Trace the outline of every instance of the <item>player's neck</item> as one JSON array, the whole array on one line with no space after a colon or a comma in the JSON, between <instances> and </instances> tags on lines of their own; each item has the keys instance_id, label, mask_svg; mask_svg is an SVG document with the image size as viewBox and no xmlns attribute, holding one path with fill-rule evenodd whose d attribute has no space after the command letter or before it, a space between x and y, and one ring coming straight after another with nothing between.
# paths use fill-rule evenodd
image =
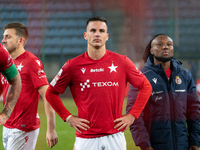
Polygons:
<instances>
[{"instance_id":1,"label":"player's neck","mask_svg":"<svg viewBox=\"0 0 200 150\"><path fill-rule=\"evenodd\" d=\"M162 61L161 64L162 65L164 70L167 70L170 66L170 61L163 63Z\"/></svg>"},{"instance_id":2,"label":"player's neck","mask_svg":"<svg viewBox=\"0 0 200 150\"><path fill-rule=\"evenodd\" d=\"M98 60L102 58L105 54L106 52L106 48L105 47L97 48L99 49L88 47L88 49L87 53L90 58L94 60Z\"/></svg>"},{"instance_id":3,"label":"player's neck","mask_svg":"<svg viewBox=\"0 0 200 150\"><path fill-rule=\"evenodd\" d=\"M166 70L170 67L170 63L166 64L162 64L164 70Z\"/></svg>"},{"instance_id":4,"label":"player's neck","mask_svg":"<svg viewBox=\"0 0 200 150\"><path fill-rule=\"evenodd\" d=\"M170 60L166 62L158 61L158 60L154 58L154 63L155 65L160 64L162 65L164 70L167 70L169 68L171 60L170 62Z\"/></svg>"},{"instance_id":5,"label":"player's neck","mask_svg":"<svg viewBox=\"0 0 200 150\"><path fill-rule=\"evenodd\" d=\"M25 52L25 49L23 48L19 48L17 49L10 54L13 59L13 60L17 58L19 56Z\"/></svg>"}]
</instances>

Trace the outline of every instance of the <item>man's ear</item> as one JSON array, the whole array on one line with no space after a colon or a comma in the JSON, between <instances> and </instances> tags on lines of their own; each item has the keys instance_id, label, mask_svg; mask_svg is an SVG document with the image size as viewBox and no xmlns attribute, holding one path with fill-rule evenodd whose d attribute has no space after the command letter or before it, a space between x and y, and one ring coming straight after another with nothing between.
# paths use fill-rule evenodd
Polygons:
<instances>
[{"instance_id":1,"label":"man's ear","mask_svg":"<svg viewBox=\"0 0 200 150\"><path fill-rule=\"evenodd\" d=\"M150 52L153 56L153 49L151 47Z\"/></svg>"},{"instance_id":2,"label":"man's ear","mask_svg":"<svg viewBox=\"0 0 200 150\"><path fill-rule=\"evenodd\" d=\"M87 32L83 32L85 33L83 34L86 41L87 39Z\"/></svg>"},{"instance_id":3,"label":"man's ear","mask_svg":"<svg viewBox=\"0 0 200 150\"><path fill-rule=\"evenodd\" d=\"M22 36L20 39L20 44L24 45L25 41L25 40Z\"/></svg>"},{"instance_id":4,"label":"man's ear","mask_svg":"<svg viewBox=\"0 0 200 150\"><path fill-rule=\"evenodd\" d=\"M109 38L109 33L107 33L107 37L106 42Z\"/></svg>"}]
</instances>

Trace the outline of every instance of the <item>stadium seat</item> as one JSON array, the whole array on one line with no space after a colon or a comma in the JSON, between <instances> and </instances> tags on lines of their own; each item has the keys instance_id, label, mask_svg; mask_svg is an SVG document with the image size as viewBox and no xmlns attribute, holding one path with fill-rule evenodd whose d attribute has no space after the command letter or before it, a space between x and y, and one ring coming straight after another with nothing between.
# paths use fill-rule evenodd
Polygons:
<instances>
[{"instance_id":1,"label":"stadium seat","mask_svg":"<svg viewBox=\"0 0 200 150\"><path fill-rule=\"evenodd\" d=\"M31 27L42 27L42 20L38 20L40 19L36 20L30 20L29 25Z\"/></svg>"},{"instance_id":2,"label":"stadium seat","mask_svg":"<svg viewBox=\"0 0 200 150\"><path fill-rule=\"evenodd\" d=\"M43 35L42 30L43 29L36 28L32 28L34 29L30 29L29 32L30 36L38 36L42 37L42 33Z\"/></svg>"},{"instance_id":3,"label":"stadium seat","mask_svg":"<svg viewBox=\"0 0 200 150\"><path fill-rule=\"evenodd\" d=\"M62 37L60 40L60 44L64 47L68 47L70 45L71 41L71 39L66 37Z\"/></svg>"},{"instance_id":4,"label":"stadium seat","mask_svg":"<svg viewBox=\"0 0 200 150\"><path fill-rule=\"evenodd\" d=\"M44 41L44 45L45 47L51 45L52 41L51 43L52 39L51 38L45 37Z\"/></svg>"},{"instance_id":5,"label":"stadium seat","mask_svg":"<svg viewBox=\"0 0 200 150\"><path fill-rule=\"evenodd\" d=\"M65 28L61 28L59 31L59 35L63 37L67 36L67 34L68 30Z\"/></svg>"},{"instance_id":6,"label":"stadium seat","mask_svg":"<svg viewBox=\"0 0 200 150\"><path fill-rule=\"evenodd\" d=\"M5 11L1 12L1 16L2 18L1 17L2 20L5 19L9 18L10 14L8 11Z\"/></svg>"},{"instance_id":7,"label":"stadium seat","mask_svg":"<svg viewBox=\"0 0 200 150\"><path fill-rule=\"evenodd\" d=\"M33 41L32 44L35 45L40 45L41 47L42 43L43 42L41 37L36 37L31 41Z\"/></svg>"},{"instance_id":8,"label":"stadium seat","mask_svg":"<svg viewBox=\"0 0 200 150\"><path fill-rule=\"evenodd\" d=\"M57 23L57 21L52 19L52 20L49 21L49 27L53 27L54 28L58 26Z\"/></svg>"},{"instance_id":9,"label":"stadium seat","mask_svg":"<svg viewBox=\"0 0 200 150\"><path fill-rule=\"evenodd\" d=\"M60 54L61 52L61 48L54 46L47 46L43 49L45 50L45 54L51 54L49 55Z\"/></svg>"},{"instance_id":10,"label":"stadium seat","mask_svg":"<svg viewBox=\"0 0 200 150\"><path fill-rule=\"evenodd\" d=\"M65 27L63 28L65 28L67 23L67 20L65 19L59 19L57 22L57 26L61 28Z\"/></svg>"},{"instance_id":11,"label":"stadium seat","mask_svg":"<svg viewBox=\"0 0 200 150\"><path fill-rule=\"evenodd\" d=\"M24 11L20 11L18 14L20 19L27 19L27 13Z\"/></svg>"}]
</instances>

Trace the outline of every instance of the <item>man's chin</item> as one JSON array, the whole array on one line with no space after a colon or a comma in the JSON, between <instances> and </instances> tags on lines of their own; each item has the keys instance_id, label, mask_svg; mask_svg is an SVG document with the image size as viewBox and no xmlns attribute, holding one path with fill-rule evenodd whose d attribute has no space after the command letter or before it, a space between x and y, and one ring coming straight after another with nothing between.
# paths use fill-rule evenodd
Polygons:
<instances>
[{"instance_id":1,"label":"man's chin","mask_svg":"<svg viewBox=\"0 0 200 150\"><path fill-rule=\"evenodd\" d=\"M164 63L169 61L174 57L158 57L154 56L156 60L157 60Z\"/></svg>"},{"instance_id":2,"label":"man's chin","mask_svg":"<svg viewBox=\"0 0 200 150\"><path fill-rule=\"evenodd\" d=\"M99 49L103 46L99 45L95 45L95 47L94 45L95 49Z\"/></svg>"}]
</instances>

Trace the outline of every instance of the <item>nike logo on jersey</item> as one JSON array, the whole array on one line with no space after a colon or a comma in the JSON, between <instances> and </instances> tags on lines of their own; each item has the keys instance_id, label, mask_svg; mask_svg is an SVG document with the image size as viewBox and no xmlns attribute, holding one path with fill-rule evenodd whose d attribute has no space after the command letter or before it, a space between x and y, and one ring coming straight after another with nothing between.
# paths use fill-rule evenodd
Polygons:
<instances>
[{"instance_id":1,"label":"nike logo on jersey","mask_svg":"<svg viewBox=\"0 0 200 150\"><path fill-rule=\"evenodd\" d=\"M23 66L21 61L20 65L17 65L17 68L20 72L21 70L24 66Z\"/></svg>"},{"instance_id":2,"label":"nike logo on jersey","mask_svg":"<svg viewBox=\"0 0 200 150\"><path fill-rule=\"evenodd\" d=\"M154 78L152 79L155 84L157 83L157 78Z\"/></svg>"},{"instance_id":3,"label":"nike logo on jersey","mask_svg":"<svg viewBox=\"0 0 200 150\"><path fill-rule=\"evenodd\" d=\"M87 68L82 68L81 70L83 74L85 73L86 69Z\"/></svg>"},{"instance_id":4,"label":"nike logo on jersey","mask_svg":"<svg viewBox=\"0 0 200 150\"><path fill-rule=\"evenodd\" d=\"M110 73L114 71L115 72L117 72L116 69L118 66L114 66L113 62L112 65L109 67L108 68L110 69Z\"/></svg>"}]
</instances>

